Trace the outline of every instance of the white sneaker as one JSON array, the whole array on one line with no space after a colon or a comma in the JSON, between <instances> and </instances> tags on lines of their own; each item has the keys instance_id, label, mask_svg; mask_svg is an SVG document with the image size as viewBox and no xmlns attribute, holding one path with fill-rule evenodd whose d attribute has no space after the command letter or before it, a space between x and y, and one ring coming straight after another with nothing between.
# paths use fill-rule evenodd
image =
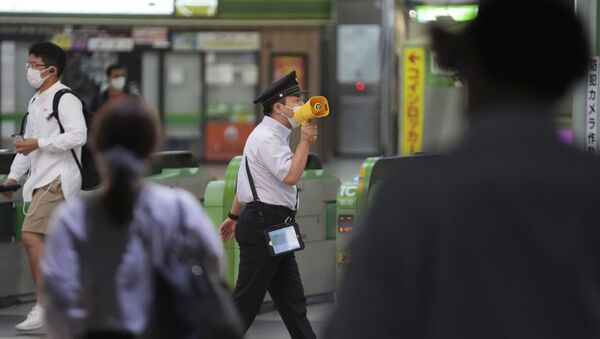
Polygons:
<instances>
[{"instance_id":1,"label":"white sneaker","mask_svg":"<svg viewBox=\"0 0 600 339\"><path fill-rule=\"evenodd\" d=\"M29 313L24 321L15 326L16 330L21 331L30 331L38 329L44 326L45 322L45 311L43 305L36 304Z\"/></svg>"}]
</instances>

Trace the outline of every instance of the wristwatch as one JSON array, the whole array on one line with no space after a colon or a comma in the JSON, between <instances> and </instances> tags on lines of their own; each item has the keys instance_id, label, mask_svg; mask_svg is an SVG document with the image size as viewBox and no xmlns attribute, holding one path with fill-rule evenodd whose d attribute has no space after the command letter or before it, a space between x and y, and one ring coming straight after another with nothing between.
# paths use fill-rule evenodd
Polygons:
<instances>
[{"instance_id":1,"label":"wristwatch","mask_svg":"<svg viewBox=\"0 0 600 339\"><path fill-rule=\"evenodd\" d=\"M234 221L238 221L239 220L239 216L231 213L232 212L228 212L228 218L234 220Z\"/></svg>"}]
</instances>

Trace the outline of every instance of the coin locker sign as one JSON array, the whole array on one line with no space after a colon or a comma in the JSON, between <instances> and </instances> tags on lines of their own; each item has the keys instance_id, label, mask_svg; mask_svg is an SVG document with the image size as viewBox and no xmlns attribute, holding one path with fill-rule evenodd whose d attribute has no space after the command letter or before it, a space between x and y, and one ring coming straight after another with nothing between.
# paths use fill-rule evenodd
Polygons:
<instances>
[{"instance_id":1,"label":"coin locker sign","mask_svg":"<svg viewBox=\"0 0 600 339\"><path fill-rule=\"evenodd\" d=\"M422 151L423 135L424 113L424 99L425 63L425 52L423 48L406 48L404 55L404 64L402 96L402 128L401 151L401 155L410 155Z\"/></svg>"}]
</instances>

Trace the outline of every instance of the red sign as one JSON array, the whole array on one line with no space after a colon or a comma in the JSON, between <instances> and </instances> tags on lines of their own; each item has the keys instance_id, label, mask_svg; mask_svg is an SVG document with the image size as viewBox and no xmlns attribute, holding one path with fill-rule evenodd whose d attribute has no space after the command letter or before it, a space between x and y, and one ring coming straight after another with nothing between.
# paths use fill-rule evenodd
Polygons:
<instances>
[{"instance_id":1,"label":"red sign","mask_svg":"<svg viewBox=\"0 0 600 339\"><path fill-rule=\"evenodd\" d=\"M289 73L295 70L301 87L306 90L306 73L307 69L306 64L306 55L301 55L283 54L281 55L272 55L271 60L271 66L272 70L271 75L271 83L272 83L280 79Z\"/></svg>"}]
</instances>

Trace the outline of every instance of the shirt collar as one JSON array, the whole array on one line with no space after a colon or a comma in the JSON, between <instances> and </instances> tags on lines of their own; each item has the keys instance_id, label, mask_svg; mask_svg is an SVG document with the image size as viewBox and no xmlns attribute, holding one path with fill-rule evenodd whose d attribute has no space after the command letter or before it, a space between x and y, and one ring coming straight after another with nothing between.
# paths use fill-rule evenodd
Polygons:
<instances>
[{"instance_id":1,"label":"shirt collar","mask_svg":"<svg viewBox=\"0 0 600 339\"><path fill-rule=\"evenodd\" d=\"M276 120L268 116L265 116L262 122L263 123L267 126L271 127L273 129L281 136L287 141L291 133L291 129L290 129L282 124Z\"/></svg>"},{"instance_id":2,"label":"shirt collar","mask_svg":"<svg viewBox=\"0 0 600 339\"><path fill-rule=\"evenodd\" d=\"M62 82L58 81L55 83L50 87L44 91L40 93L39 90L37 93L36 91L36 96L40 99L41 99L47 96L51 93L55 93L57 90L59 86L60 88L61 83Z\"/></svg>"}]
</instances>

